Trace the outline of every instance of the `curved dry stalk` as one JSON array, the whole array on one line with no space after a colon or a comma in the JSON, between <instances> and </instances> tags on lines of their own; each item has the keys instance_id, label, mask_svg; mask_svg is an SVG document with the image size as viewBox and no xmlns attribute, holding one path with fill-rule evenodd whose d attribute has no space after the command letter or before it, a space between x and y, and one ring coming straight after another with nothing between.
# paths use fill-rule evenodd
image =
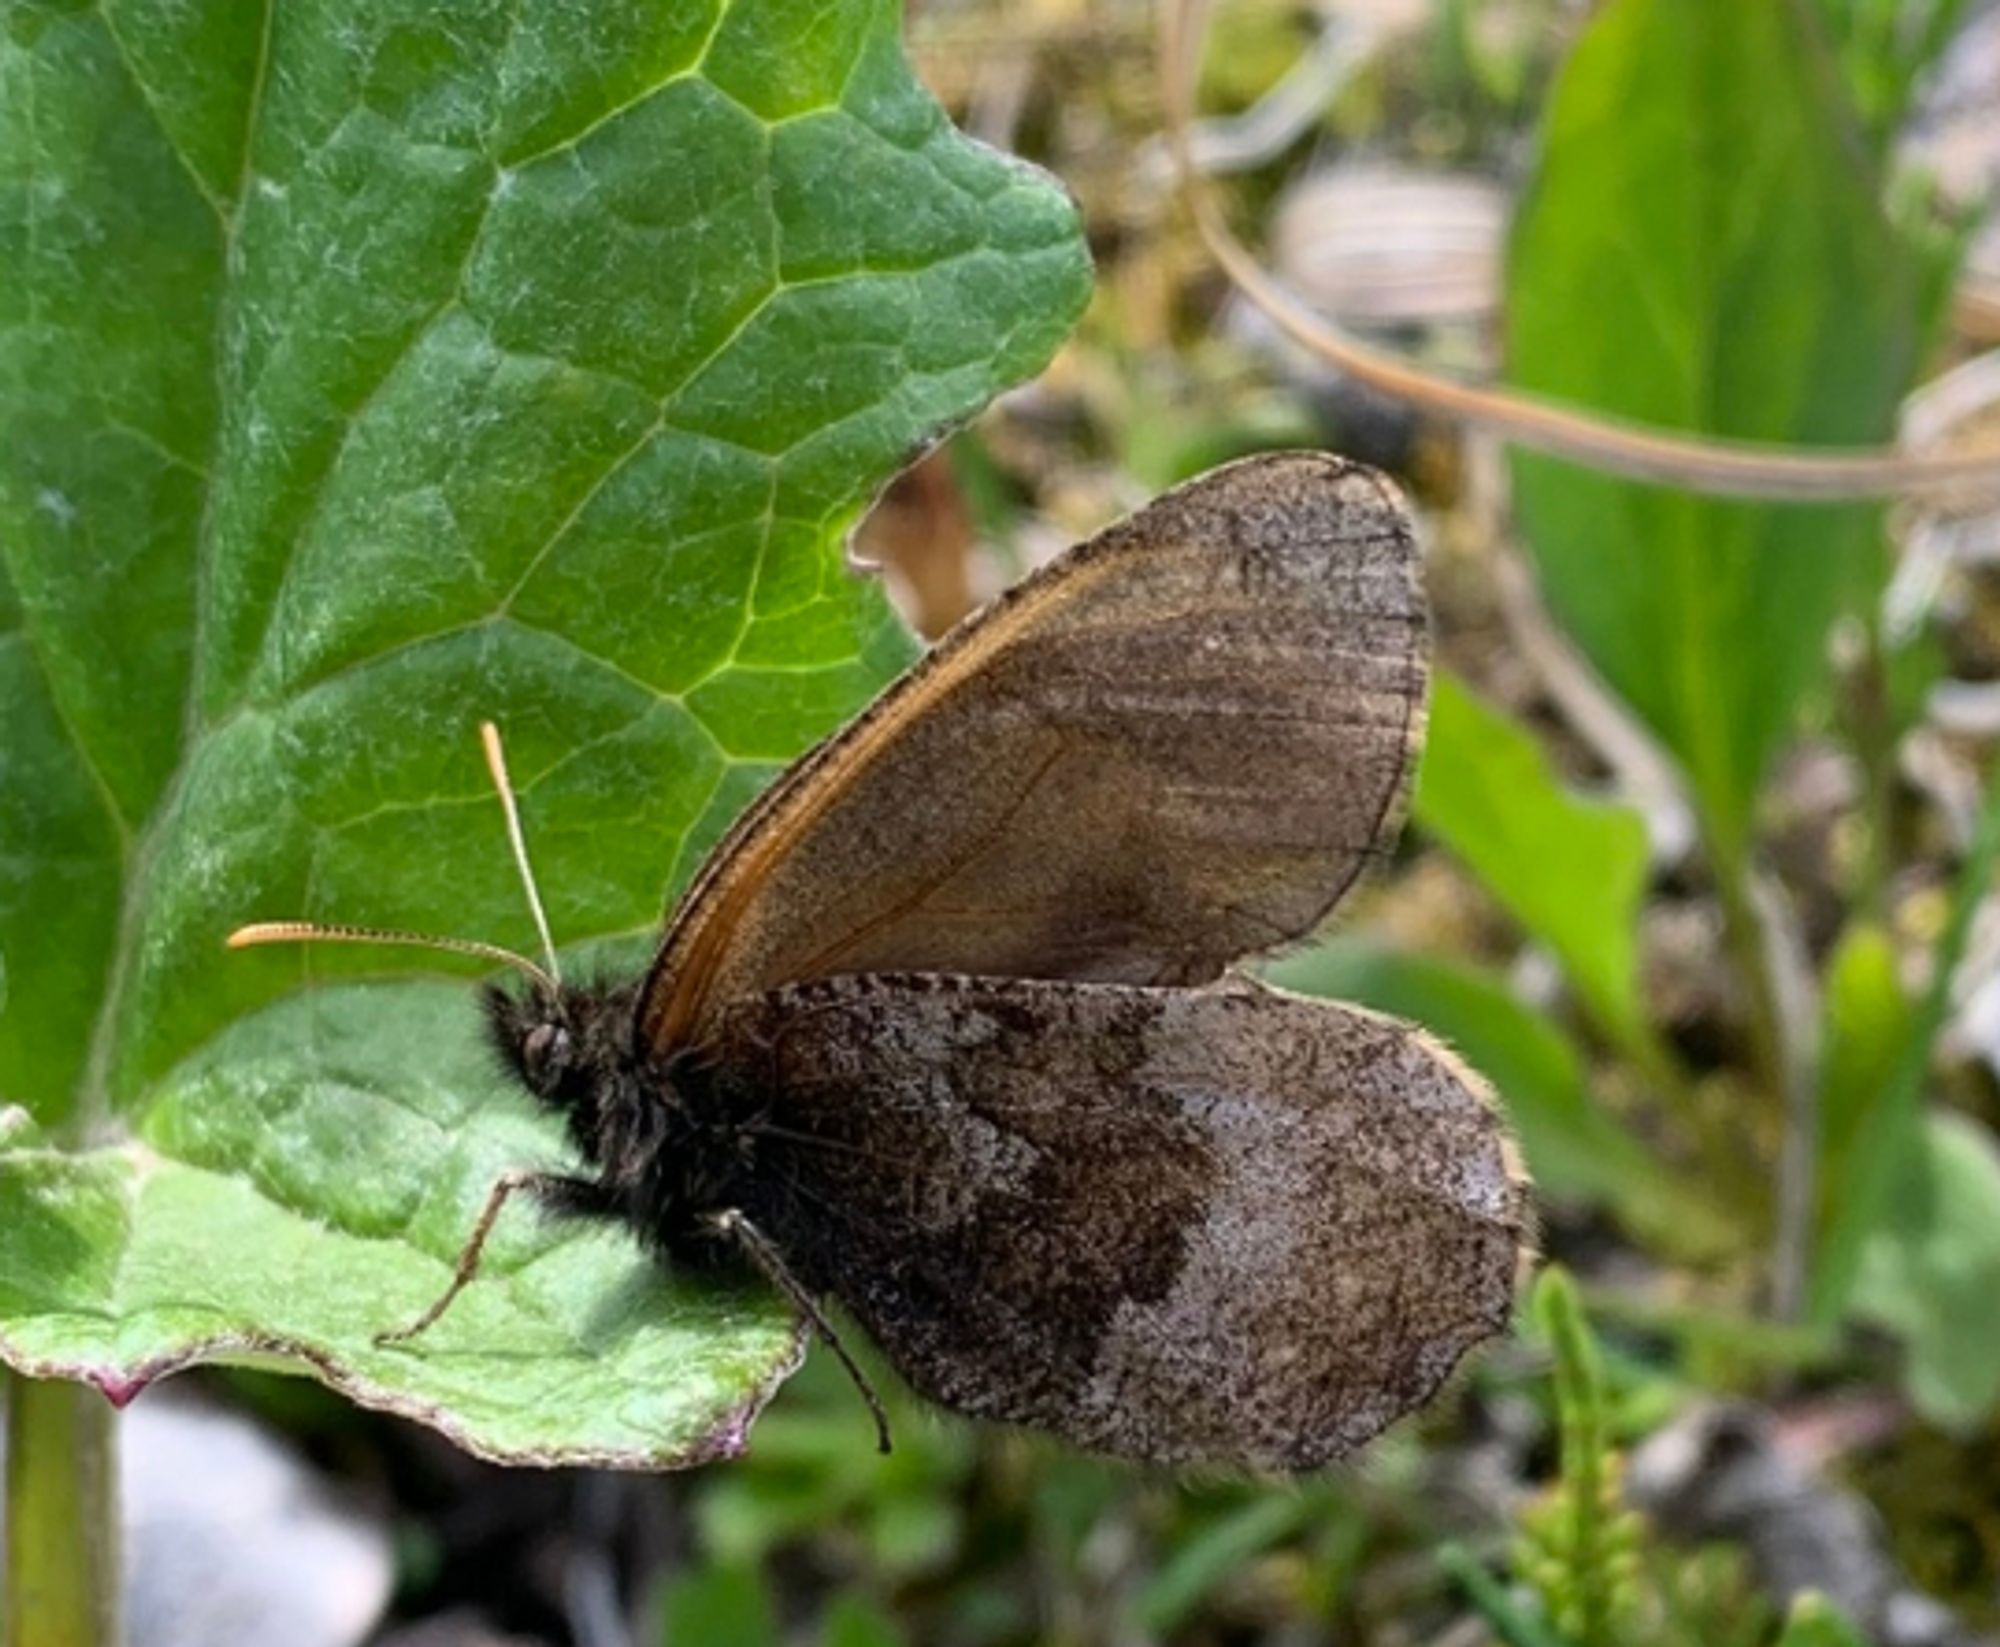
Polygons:
<instances>
[{"instance_id":1,"label":"curved dry stalk","mask_svg":"<svg viewBox=\"0 0 2000 1647\"><path fill-rule=\"evenodd\" d=\"M1190 132L1195 74L1206 29L1207 0L1160 0L1159 33L1167 148L1202 242L1237 289L1293 340L1354 380L1408 404L1545 453L1633 479L1670 484L1710 494L1795 501L1814 501L1954 490L2000 493L2000 444L1960 453L1921 455L1893 447L1807 448L1705 438L1618 420L1514 390L1482 387L1438 376L1352 335L1282 286L1229 228L1191 154Z\"/></svg>"}]
</instances>

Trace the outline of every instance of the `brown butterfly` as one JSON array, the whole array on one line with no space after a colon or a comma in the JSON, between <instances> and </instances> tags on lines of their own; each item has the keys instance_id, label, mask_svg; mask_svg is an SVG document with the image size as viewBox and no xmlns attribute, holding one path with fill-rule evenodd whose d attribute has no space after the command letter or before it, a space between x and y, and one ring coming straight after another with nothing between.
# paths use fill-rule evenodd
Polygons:
<instances>
[{"instance_id":1,"label":"brown butterfly","mask_svg":"<svg viewBox=\"0 0 2000 1647\"><path fill-rule=\"evenodd\" d=\"M1395 492L1370 470L1321 454L1281 454L1237 462L1186 485L1067 554L958 627L852 724L794 763L739 820L692 881L645 979L599 991L561 983L493 732L485 736L549 965L450 939L518 966L528 987L484 992L493 1039L531 1094L563 1117L586 1172L510 1175L493 1189L446 1294L400 1338L427 1327L475 1276L481 1245L509 1194L525 1187L557 1215L620 1222L672 1264L752 1263L786 1293L881 1410L819 1308L829 1294L865 1326L910 1385L941 1405L1139 1460L1302 1469L1342 1456L1430 1396L1468 1350L1506 1325L1529 1236L1525 1178L1482 1080L1417 1028L1376 1014L1276 992L1226 969L1310 933L1393 839L1424 717L1428 641L1411 522ZM231 940L400 936L288 923L247 928Z\"/></svg>"}]
</instances>

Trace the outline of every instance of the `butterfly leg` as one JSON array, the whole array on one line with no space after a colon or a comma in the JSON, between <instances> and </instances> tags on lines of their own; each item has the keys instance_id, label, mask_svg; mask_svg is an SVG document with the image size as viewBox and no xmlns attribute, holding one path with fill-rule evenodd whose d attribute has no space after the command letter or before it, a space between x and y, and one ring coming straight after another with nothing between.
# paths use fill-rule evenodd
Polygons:
<instances>
[{"instance_id":1,"label":"butterfly leg","mask_svg":"<svg viewBox=\"0 0 2000 1647\"><path fill-rule=\"evenodd\" d=\"M822 1309L790 1271L776 1247L741 1211L727 1210L713 1216L711 1222L718 1233L735 1242L756 1267L785 1296L842 1365L872 1413L877 1428L879 1452L886 1454L893 1450L886 1412L876 1392L840 1339Z\"/></svg>"},{"instance_id":2,"label":"butterfly leg","mask_svg":"<svg viewBox=\"0 0 2000 1647\"><path fill-rule=\"evenodd\" d=\"M376 1334L374 1341L379 1347L403 1342L418 1336L436 1322L477 1275L484 1247L504 1206L513 1195L526 1189L546 1192L551 1183L559 1187L564 1181L533 1170L515 1170L504 1173L494 1184L468 1238L455 1263L453 1278L446 1289L419 1317L403 1327Z\"/></svg>"}]
</instances>

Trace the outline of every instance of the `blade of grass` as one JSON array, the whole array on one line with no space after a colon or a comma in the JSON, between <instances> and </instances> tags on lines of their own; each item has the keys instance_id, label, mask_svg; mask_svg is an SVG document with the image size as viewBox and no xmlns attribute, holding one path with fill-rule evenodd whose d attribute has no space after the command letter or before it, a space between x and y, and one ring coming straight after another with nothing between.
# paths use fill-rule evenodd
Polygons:
<instances>
[{"instance_id":1,"label":"blade of grass","mask_svg":"<svg viewBox=\"0 0 2000 1647\"><path fill-rule=\"evenodd\" d=\"M1436 1553L1439 1566L1456 1583L1468 1601L1506 1647L1567 1647L1564 1643L1541 1622L1526 1612L1465 1546L1455 1541L1442 1544Z\"/></svg>"},{"instance_id":2,"label":"blade of grass","mask_svg":"<svg viewBox=\"0 0 2000 1647\"><path fill-rule=\"evenodd\" d=\"M1841 1319L1853 1290L1868 1237L1876 1230L1917 1122L1932 1049L1949 1011L1951 985L1966 948L1974 918L1990 887L1996 858L2000 856L2000 762L1989 776L1975 833L1962 865L1946 928L1935 951L1931 979L1897 1061L1876 1103L1858 1126L1852 1150L1854 1166L1845 1202L1830 1226L1810 1286L1808 1320L1827 1327Z\"/></svg>"}]
</instances>

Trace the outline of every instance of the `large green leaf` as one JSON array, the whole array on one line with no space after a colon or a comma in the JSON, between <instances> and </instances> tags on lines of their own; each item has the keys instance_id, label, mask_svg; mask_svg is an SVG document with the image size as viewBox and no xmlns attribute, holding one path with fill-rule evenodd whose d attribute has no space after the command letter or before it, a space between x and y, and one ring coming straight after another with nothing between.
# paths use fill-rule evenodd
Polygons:
<instances>
[{"instance_id":1,"label":"large green leaf","mask_svg":"<svg viewBox=\"0 0 2000 1647\"><path fill-rule=\"evenodd\" d=\"M1508 371L1522 387L1656 424L1768 441L1841 444L1884 440L1915 365L1917 279L1879 204L1877 176L1806 0L1610 0L1581 36L1551 100L1540 165L1517 219L1507 279ZM1641 714L1688 769L1712 844L1731 863L1744 852L1755 793L1773 754L1822 680L1829 624L1878 575L1879 531L1869 508L1728 503L1612 479L1525 455L1515 463L1518 512L1553 609L1605 677Z\"/></svg>"},{"instance_id":2,"label":"large green leaf","mask_svg":"<svg viewBox=\"0 0 2000 1647\"><path fill-rule=\"evenodd\" d=\"M877 592L842 571L843 532L903 458L1048 357L1089 283L1073 210L1043 176L960 138L907 71L891 0L604 0L564 6L113 0L101 7L15 6L0 40L0 1094L93 1152L21 1147L0 1159L0 1353L22 1369L87 1376L119 1390L198 1355L284 1354L367 1400L427 1416L488 1453L666 1463L730 1448L797 1346L772 1302L638 1276L620 1243L552 1238L510 1213L497 1279L406 1349L378 1352L369 1337L437 1291L494 1169L557 1150L468 1046L469 990L409 981L444 964L381 951L222 952L235 923L288 914L532 941L472 729L502 723L556 930L567 944L647 933L713 836L774 769L860 704L912 651Z\"/></svg>"},{"instance_id":3,"label":"large green leaf","mask_svg":"<svg viewBox=\"0 0 2000 1647\"><path fill-rule=\"evenodd\" d=\"M1623 1045L1644 1036L1637 986L1638 919L1650 862L1644 821L1627 806L1576 796L1561 783L1533 735L1479 699L1448 673L1440 672L1434 682L1427 740L1414 803L1414 818L1463 860L1531 937L1548 946L1598 1025Z\"/></svg>"}]
</instances>

